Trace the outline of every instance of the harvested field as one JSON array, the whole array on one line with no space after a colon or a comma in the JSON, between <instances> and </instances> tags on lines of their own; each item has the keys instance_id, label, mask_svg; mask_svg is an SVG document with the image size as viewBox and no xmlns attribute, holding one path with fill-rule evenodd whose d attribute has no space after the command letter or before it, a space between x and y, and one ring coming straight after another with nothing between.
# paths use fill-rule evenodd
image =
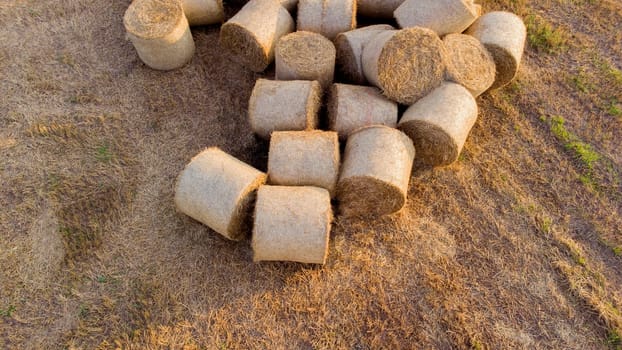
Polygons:
<instances>
[{"instance_id":1,"label":"harvested field","mask_svg":"<svg viewBox=\"0 0 622 350\"><path fill-rule=\"evenodd\" d=\"M256 78L273 78L274 68L260 74L245 69L219 47L219 26L192 28L197 53L188 66L165 73L146 68L125 36L122 17L130 1L65 0L51 1L2 0L0 8L0 209L0 349L382 349L509 349L620 349L622 345L622 30L622 4L619 0L579 1L481 0L483 11L510 10L524 18L528 28L526 51L515 82L478 97L480 113L458 162L444 168L430 169L418 164L410 182L406 207L397 214L367 222L335 217L326 264L320 267L289 263L254 263L250 239L235 243L174 210L174 179L192 157L213 145L265 172L267 164L267 144L253 136L246 111ZM243 2L226 6L229 19Z\"/></svg>"}]
</instances>

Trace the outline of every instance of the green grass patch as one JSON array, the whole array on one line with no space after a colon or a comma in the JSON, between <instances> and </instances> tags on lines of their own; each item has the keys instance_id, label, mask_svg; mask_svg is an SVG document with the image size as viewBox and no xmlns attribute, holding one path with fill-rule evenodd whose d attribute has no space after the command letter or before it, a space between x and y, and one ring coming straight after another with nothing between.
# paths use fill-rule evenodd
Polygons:
<instances>
[{"instance_id":1,"label":"green grass patch","mask_svg":"<svg viewBox=\"0 0 622 350\"><path fill-rule=\"evenodd\" d=\"M612 248L613 252L616 256L622 256L622 246L617 246Z\"/></svg>"},{"instance_id":2,"label":"green grass patch","mask_svg":"<svg viewBox=\"0 0 622 350\"><path fill-rule=\"evenodd\" d=\"M15 310L15 306L11 305L10 305L5 309L0 309L0 317L12 317L12 315Z\"/></svg>"},{"instance_id":3,"label":"green grass patch","mask_svg":"<svg viewBox=\"0 0 622 350\"><path fill-rule=\"evenodd\" d=\"M555 27L544 18L532 14L526 17L526 23L528 34L528 40L531 46L535 48L536 50L550 54L557 54L567 49L567 33L561 28Z\"/></svg>"},{"instance_id":4,"label":"green grass patch","mask_svg":"<svg viewBox=\"0 0 622 350\"><path fill-rule=\"evenodd\" d=\"M582 70L581 70L575 75L571 76L570 80L575 87L580 91L584 93L588 93L596 88L594 86L590 81L590 77Z\"/></svg>"},{"instance_id":5,"label":"green grass patch","mask_svg":"<svg viewBox=\"0 0 622 350\"><path fill-rule=\"evenodd\" d=\"M551 232L552 224L552 219L548 217L543 217L540 223L540 229L542 232L547 234Z\"/></svg>"},{"instance_id":6,"label":"green grass patch","mask_svg":"<svg viewBox=\"0 0 622 350\"><path fill-rule=\"evenodd\" d=\"M611 330L608 335L607 340L607 344L610 348L618 350L622 349L622 338L619 333L615 330Z\"/></svg>"},{"instance_id":7,"label":"green grass patch","mask_svg":"<svg viewBox=\"0 0 622 350\"><path fill-rule=\"evenodd\" d=\"M597 152L593 150L592 146L586 143L579 141L576 141L566 144L566 148L573 150L574 152L586 167L591 170L593 169L595 163L599 161L601 157Z\"/></svg>"},{"instance_id":8,"label":"green grass patch","mask_svg":"<svg viewBox=\"0 0 622 350\"><path fill-rule=\"evenodd\" d=\"M105 162L110 162L113 158L113 154L108 145L102 145L96 148L96 158L98 161Z\"/></svg>"},{"instance_id":9,"label":"green grass patch","mask_svg":"<svg viewBox=\"0 0 622 350\"><path fill-rule=\"evenodd\" d=\"M553 116L550 118L543 117L539 118L544 121L548 122L551 131L558 140L563 143L564 147L568 150L572 151L573 155L584 165L587 170L587 173L580 176L579 180L588 187L595 190L597 187L592 177L592 173L594 169L595 164L601 160L602 156L589 144L584 142L576 135L567 129L565 125L565 119L560 116Z\"/></svg>"},{"instance_id":10,"label":"green grass patch","mask_svg":"<svg viewBox=\"0 0 622 350\"><path fill-rule=\"evenodd\" d=\"M84 304L81 304L79 308L78 316L81 318L86 318L88 315L90 310L88 306Z\"/></svg>"},{"instance_id":11,"label":"green grass patch","mask_svg":"<svg viewBox=\"0 0 622 350\"><path fill-rule=\"evenodd\" d=\"M620 118L621 116L622 118L622 104L618 103L616 100L612 100L607 110L607 113L614 117Z\"/></svg>"},{"instance_id":12,"label":"green grass patch","mask_svg":"<svg viewBox=\"0 0 622 350\"><path fill-rule=\"evenodd\" d=\"M550 124L551 130L556 137L561 141L565 143L569 142L573 135L566 129L565 124L565 119L560 116L554 116L550 118ZM546 116L545 118L544 120L546 120Z\"/></svg>"}]
</instances>

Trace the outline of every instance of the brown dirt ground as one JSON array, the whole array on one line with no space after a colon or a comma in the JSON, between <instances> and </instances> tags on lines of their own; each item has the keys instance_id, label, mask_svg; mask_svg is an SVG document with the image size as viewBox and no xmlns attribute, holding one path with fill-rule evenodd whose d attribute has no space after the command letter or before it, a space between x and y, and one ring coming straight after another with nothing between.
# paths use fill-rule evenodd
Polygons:
<instances>
[{"instance_id":1,"label":"brown dirt ground","mask_svg":"<svg viewBox=\"0 0 622 350\"><path fill-rule=\"evenodd\" d=\"M524 16L536 14L567 34L567 49L552 55L529 44L516 83L480 97L481 113L458 163L443 169L417 168L413 175L407 207L398 214L370 222L336 220L331 238L329 263L323 268L284 263L252 264L249 242L231 243L173 209L173 180L188 160L206 146L217 146L265 171L266 145L255 141L246 118L247 101L256 78L268 76L251 73L235 63L219 48L217 26L193 30L198 53L190 65L174 72L160 72L146 69L125 37L121 18L130 1L67 0L63 1L2 0L0 10L0 349L127 348L131 349L258 348L281 349L471 348L620 349L622 330L622 155L622 118L609 108L622 102L622 84L607 66L622 69L622 5L618 0L483 1L484 9L510 9ZM552 117L563 116L565 128L601 156L590 168L553 130Z\"/></svg>"}]
</instances>

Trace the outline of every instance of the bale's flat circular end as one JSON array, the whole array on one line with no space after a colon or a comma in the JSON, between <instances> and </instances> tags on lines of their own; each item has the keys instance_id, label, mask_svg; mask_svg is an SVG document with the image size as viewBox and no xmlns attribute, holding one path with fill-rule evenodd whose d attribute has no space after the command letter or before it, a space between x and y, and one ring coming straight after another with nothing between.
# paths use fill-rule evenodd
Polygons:
<instances>
[{"instance_id":1,"label":"bale's flat circular end","mask_svg":"<svg viewBox=\"0 0 622 350\"><path fill-rule=\"evenodd\" d=\"M401 30L391 37L384 46L378 60L378 80L385 95L391 99L403 104L411 105L440 85L444 79L446 56L446 51L443 43L435 32L425 28L415 27Z\"/></svg>"},{"instance_id":2,"label":"bale's flat circular end","mask_svg":"<svg viewBox=\"0 0 622 350\"><path fill-rule=\"evenodd\" d=\"M286 80L295 79L319 80L323 87L328 87L333 78L336 55L336 50L334 44L323 36L319 34L305 31L299 31L287 35L281 38L276 47L276 71L277 79L282 79Z\"/></svg>"},{"instance_id":3,"label":"bale's flat circular end","mask_svg":"<svg viewBox=\"0 0 622 350\"><path fill-rule=\"evenodd\" d=\"M163 37L175 30L179 23L184 17L184 15L181 3L177 1L159 0L135 0L127 9L124 16L124 26L128 32L138 37L145 39L151 39Z\"/></svg>"},{"instance_id":4,"label":"bale's flat circular end","mask_svg":"<svg viewBox=\"0 0 622 350\"><path fill-rule=\"evenodd\" d=\"M496 67L496 78L490 89L497 89L509 84L513 80L517 73L519 64L514 56L506 49L500 46L492 44L485 44L486 49L488 50L494 59Z\"/></svg>"},{"instance_id":5,"label":"bale's flat circular end","mask_svg":"<svg viewBox=\"0 0 622 350\"><path fill-rule=\"evenodd\" d=\"M298 31L282 37L277 46L277 50L282 60L301 68L310 69L316 65L324 65L328 61L333 60L336 54L336 50L332 42L320 34L303 31Z\"/></svg>"},{"instance_id":6,"label":"bale's flat circular end","mask_svg":"<svg viewBox=\"0 0 622 350\"><path fill-rule=\"evenodd\" d=\"M270 59L269 54L258 41L254 34L242 26L236 23L228 22L222 25L220 33L220 42L222 46L230 51L238 61L248 68L256 72L264 71L270 63Z\"/></svg>"},{"instance_id":7,"label":"bale's flat circular end","mask_svg":"<svg viewBox=\"0 0 622 350\"><path fill-rule=\"evenodd\" d=\"M405 205L406 197L399 187L369 176L359 176L344 179L339 181L337 189L337 197L339 201L339 210L340 214L346 217L369 216L377 217L394 213L398 211Z\"/></svg>"},{"instance_id":8,"label":"bale's flat circular end","mask_svg":"<svg viewBox=\"0 0 622 350\"><path fill-rule=\"evenodd\" d=\"M461 34L449 34L443 38L443 42L447 50L447 74L449 80L462 85L470 91L474 96L478 96L492 86L496 75L495 61L491 55L484 46L475 38L469 35Z\"/></svg>"},{"instance_id":9,"label":"bale's flat circular end","mask_svg":"<svg viewBox=\"0 0 622 350\"><path fill-rule=\"evenodd\" d=\"M411 138L417 151L417 158L421 159L426 164L434 166L442 166L451 164L458 159L459 154L458 152L459 148L451 136L446 133L443 129L433 124L424 121L414 120L399 125L398 128Z\"/></svg>"}]
</instances>

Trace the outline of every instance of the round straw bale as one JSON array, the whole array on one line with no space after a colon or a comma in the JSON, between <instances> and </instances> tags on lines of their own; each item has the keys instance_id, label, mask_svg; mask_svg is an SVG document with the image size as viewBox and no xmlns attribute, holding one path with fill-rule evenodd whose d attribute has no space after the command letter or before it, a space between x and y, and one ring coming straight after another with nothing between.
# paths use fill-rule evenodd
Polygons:
<instances>
[{"instance_id":1,"label":"round straw bale","mask_svg":"<svg viewBox=\"0 0 622 350\"><path fill-rule=\"evenodd\" d=\"M289 132L274 132L271 137L268 164L268 183L274 185L297 186L312 186L326 188L333 196L339 174L340 156L339 143L337 133L324 131L291 131Z\"/></svg>"},{"instance_id":2,"label":"round straw bale","mask_svg":"<svg viewBox=\"0 0 622 350\"><path fill-rule=\"evenodd\" d=\"M291 12L295 10L296 9L298 4L298 0L280 0L281 5Z\"/></svg>"},{"instance_id":3,"label":"round straw bale","mask_svg":"<svg viewBox=\"0 0 622 350\"><path fill-rule=\"evenodd\" d=\"M491 88L496 89L504 86L511 82L516 75L522 58L526 37L526 28L521 18L509 12L498 11L488 13L479 18L467 31L466 34L472 35L482 43L491 54L495 61L496 65L496 79Z\"/></svg>"},{"instance_id":4,"label":"round straw bale","mask_svg":"<svg viewBox=\"0 0 622 350\"><path fill-rule=\"evenodd\" d=\"M254 254L253 258L254 262L265 261L290 261L317 264L324 264L328 255L328 249L332 212L329 192L323 188L307 187L261 186L258 192L255 213L252 246Z\"/></svg>"},{"instance_id":5,"label":"round straw bale","mask_svg":"<svg viewBox=\"0 0 622 350\"><path fill-rule=\"evenodd\" d=\"M395 127L398 119L398 104L384 97L378 89L374 87L339 84L333 84L330 94L328 105L328 109L329 129L337 131L341 139L346 139L350 133L359 128L372 125L385 125L391 127Z\"/></svg>"},{"instance_id":6,"label":"round straw bale","mask_svg":"<svg viewBox=\"0 0 622 350\"><path fill-rule=\"evenodd\" d=\"M402 30L385 31L376 35L364 46L362 60L364 73L369 82L380 88L387 97L402 104L410 105L427 94L442 83L446 66L446 51L440 38L430 29L416 27Z\"/></svg>"},{"instance_id":7,"label":"round straw bale","mask_svg":"<svg viewBox=\"0 0 622 350\"><path fill-rule=\"evenodd\" d=\"M334 71L336 55L336 50L332 42L319 34L305 31L300 31L286 35L281 38L276 47L275 62L277 80L318 80L324 89L328 89L332 83L334 76Z\"/></svg>"},{"instance_id":8,"label":"round straw bale","mask_svg":"<svg viewBox=\"0 0 622 350\"><path fill-rule=\"evenodd\" d=\"M447 50L448 57L447 64L447 79L460 84L467 88L476 98L492 86L495 79L495 63L493 58L483 45L478 40L471 36L463 34L449 34L444 37L443 41Z\"/></svg>"},{"instance_id":9,"label":"round straw bale","mask_svg":"<svg viewBox=\"0 0 622 350\"><path fill-rule=\"evenodd\" d=\"M299 0L297 18L297 30L319 33L332 40L340 33L356 28L356 0Z\"/></svg>"},{"instance_id":10,"label":"round straw bale","mask_svg":"<svg viewBox=\"0 0 622 350\"><path fill-rule=\"evenodd\" d=\"M411 140L404 134L398 130L385 126L370 126L359 129L349 136L346 146L341 173L337 187L337 195L340 211L344 216L379 216L396 212L402 208L406 201L408 186L415 154L415 149Z\"/></svg>"},{"instance_id":11,"label":"round straw bale","mask_svg":"<svg viewBox=\"0 0 622 350\"><path fill-rule=\"evenodd\" d=\"M478 110L477 104L472 94L465 88L458 84L447 82L407 109L397 127L412 139L417 150L417 157L427 164L435 166L442 166L450 164L458 159L467 137L477 118Z\"/></svg>"},{"instance_id":12,"label":"round straw bale","mask_svg":"<svg viewBox=\"0 0 622 350\"><path fill-rule=\"evenodd\" d=\"M395 10L405 1L403 0L357 0L357 13L362 16L366 17L375 18L392 18Z\"/></svg>"},{"instance_id":13,"label":"round straw bale","mask_svg":"<svg viewBox=\"0 0 622 350\"><path fill-rule=\"evenodd\" d=\"M124 16L124 23L128 36L142 61L151 68L161 70L168 70L180 68L191 60L195 51L195 45L180 2L175 1L161 0L135 0L127 9Z\"/></svg>"},{"instance_id":14,"label":"round straw bale","mask_svg":"<svg viewBox=\"0 0 622 350\"><path fill-rule=\"evenodd\" d=\"M417 27L424 27L432 29L440 36L452 33L461 33L466 29L478 18L481 13L481 6L473 2L473 0L406 0L395 10L394 15L398 23L401 28Z\"/></svg>"},{"instance_id":15,"label":"round straw bale","mask_svg":"<svg viewBox=\"0 0 622 350\"><path fill-rule=\"evenodd\" d=\"M275 0L251 0L234 16L221 27L220 40L221 45L232 53L234 58L248 68L256 72L264 71L274 59L274 49L276 44L281 37L294 30L294 21L289 12Z\"/></svg>"},{"instance_id":16,"label":"round straw bale","mask_svg":"<svg viewBox=\"0 0 622 350\"><path fill-rule=\"evenodd\" d=\"M245 235L251 220L252 206L255 199L255 192L258 187L265 183L267 176L263 173L231 156L217 148L208 148L194 157L177 178L174 201L178 210L187 215L208 226L230 240L241 240Z\"/></svg>"},{"instance_id":17,"label":"round straw bale","mask_svg":"<svg viewBox=\"0 0 622 350\"><path fill-rule=\"evenodd\" d=\"M334 42L336 47L337 53L336 61L337 68L345 78L350 82L361 85L367 82L364 75L361 58L364 45L374 36L380 32L387 30L393 30L393 26L383 24L373 25L338 34Z\"/></svg>"},{"instance_id":18,"label":"round straw bale","mask_svg":"<svg viewBox=\"0 0 622 350\"><path fill-rule=\"evenodd\" d=\"M298 131L315 129L318 124L318 111L321 104L322 90L320 84L316 81L299 80L289 81L278 81L259 79L256 83L249 102L249 118L252 130L259 136L268 140L273 131Z\"/></svg>"},{"instance_id":19,"label":"round straw bale","mask_svg":"<svg viewBox=\"0 0 622 350\"><path fill-rule=\"evenodd\" d=\"M221 23L224 19L224 9L222 0L182 0L183 10L188 20L190 26L205 25Z\"/></svg>"}]
</instances>

